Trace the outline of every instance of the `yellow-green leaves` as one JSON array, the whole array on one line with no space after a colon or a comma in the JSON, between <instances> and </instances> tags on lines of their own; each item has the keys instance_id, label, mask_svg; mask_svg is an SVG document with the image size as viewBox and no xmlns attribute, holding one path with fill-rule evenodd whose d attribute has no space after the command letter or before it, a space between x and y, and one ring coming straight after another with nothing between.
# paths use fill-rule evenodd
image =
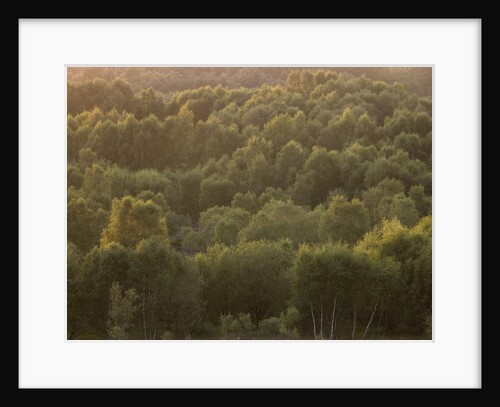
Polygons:
<instances>
[{"instance_id":1,"label":"yellow-green leaves","mask_svg":"<svg viewBox=\"0 0 500 407\"><path fill-rule=\"evenodd\" d=\"M101 244L107 244L113 242L117 242L125 246L134 246L143 239L151 237L155 237L166 240L167 236L167 231L166 222L162 215L161 208L151 200L145 201L128 196L113 201L109 222L102 235Z\"/></svg>"}]
</instances>

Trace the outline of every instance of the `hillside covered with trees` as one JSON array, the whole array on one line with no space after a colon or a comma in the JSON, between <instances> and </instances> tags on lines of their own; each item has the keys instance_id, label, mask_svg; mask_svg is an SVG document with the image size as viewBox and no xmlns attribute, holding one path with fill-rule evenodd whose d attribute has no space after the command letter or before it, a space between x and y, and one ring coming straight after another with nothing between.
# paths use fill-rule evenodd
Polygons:
<instances>
[{"instance_id":1,"label":"hillside covered with trees","mask_svg":"<svg viewBox=\"0 0 500 407\"><path fill-rule=\"evenodd\" d=\"M68 339L431 339L432 331L432 68L114 68L68 68L67 131Z\"/></svg>"}]
</instances>

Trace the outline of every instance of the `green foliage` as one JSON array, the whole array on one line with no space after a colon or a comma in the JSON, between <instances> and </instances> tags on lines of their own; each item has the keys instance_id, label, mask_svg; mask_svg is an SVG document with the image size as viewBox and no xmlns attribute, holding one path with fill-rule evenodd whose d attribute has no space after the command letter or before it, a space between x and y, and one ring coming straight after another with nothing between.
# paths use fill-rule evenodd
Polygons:
<instances>
[{"instance_id":1,"label":"green foliage","mask_svg":"<svg viewBox=\"0 0 500 407\"><path fill-rule=\"evenodd\" d=\"M70 200L67 209L67 235L68 241L73 242L81 251L86 252L99 243L101 233L107 221L108 213L97 202L79 197L79 198Z\"/></svg>"},{"instance_id":2,"label":"green foliage","mask_svg":"<svg viewBox=\"0 0 500 407\"><path fill-rule=\"evenodd\" d=\"M115 78L111 84L101 79L95 79L92 81L85 81L79 85L68 83L68 113L75 114L82 111L91 109L98 105L106 111L114 108L118 110L125 110L130 111L134 109L134 98L132 89L128 83L119 78Z\"/></svg>"},{"instance_id":3,"label":"green foliage","mask_svg":"<svg viewBox=\"0 0 500 407\"><path fill-rule=\"evenodd\" d=\"M154 202L158 207L160 207L162 215L164 215L168 209L168 206L162 193L158 193L154 194L151 190L145 190L143 191L137 195L137 199L141 200L145 202L150 201Z\"/></svg>"},{"instance_id":4,"label":"green foliage","mask_svg":"<svg viewBox=\"0 0 500 407\"><path fill-rule=\"evenodd\" d=\"M361 252L352 252L347 246L326 244L314 246L301 246L296 257L293 268L294 280L295 302L302 316L310 315L304 322L308 322L307 333L317 339L332 339L339 336L355 339L356 331L350 332L351 317L362 319L365 323L370 320L371 311L382 301L386 300L385 289L391 286L394 279L396 267L393 262L380 259ZM339 316L340 312L345 316L342 320Z\"/></svg>"},{"instance_id":5,"label":"green foliage","mask_svg":"<svg viewBox=\"0 0 500 407\"><path fill-rule=\"evenodd\" d=\"M377 130L376 124L374 120L370 118L370 117L367 113L363 113L359 118L356 124L353 135L355 139L359 139L367 143L376 143L379 139L379 133Z\"/></svg>"},{"instance_id":6,"label":"green foliage","mask_svg":"<svg viewBox=\"0 0 500 407\"><path fill-rule=\"evenodd\" d=\"M86 196L99 202L104 205L108 205L111 199L111 181L104 168L97 164L92 164L92 166L86 168L84 176L82 190Z\"/></svg>"},{"instance_id":7,"label":"green foliage","mask_svg":"<svg viewBox=\"0 0 500 407\"><path fill-rule=\"evenodd\" d=\"M274 240L289 239L297 246L300 242L304 241L305 232L313 231L317 229L317 222L314 226L315 219L307 216L308 212L302 207L294 204L290 201L285 202L283 201L271 200L263 206L261 210L254 216L248 226L243 229L240 233L240 240L247 241L267 239ZM314 242L317 238L313 233L311 238Z\"/></svg>"},{"instance_id":8,"label":"green foliage","mask_svg":"<svg viewBox=\"0 0 500 407\"><path fill-rule=\"evenodd\" d=\"M286 312L282 312L279 317L270 317L259 322L257 336L258 334L259 339L279 339L284 340L299 339L300 335L296 326L300 318L300 314L296 307L287 307Z\"/></svg>"},{"instance_id":9,"label":"green foliage","mask_svg":"<svg viewBox=\"0 0 500 407\"><path fill-rule=\"evenodd\" d=\"M184 337L190 333L201 317L203 309L200 297L203 281L197 271L191 263L183 261L164 240L153 238L141 241L137 246L132 257L131 269L132 279L142 301L142 317L141 323L144 339L154 339L167 329L171 330L174 334Z\"/></svg>"},{"instance_id":10,"label":"green foliage","mask_svg":"<svg viewBox=\"0 0 500 407\"><path fill-rule=\"evenodd\" d=\"M304 140L306 119L304 113L298 112L293 117L288 114L281 114L276 116L264 125L263 134L264 137L272 142L273 146L277 149L294 140Z\"/></svg>"},{"instance_id":11,"label":"green foliage","mask_svg":"<svg viewBox=\"0 0 500 407\"><path fill-rule=\"evenodd\" d=\"M393 153L389 153L389 157L382 156L377 159L367 170L365 178L365 183L366 187L371 187L376 185L385 178L392 178L400 180L406 185L412 185L422 183L421 181L425 179L427 172L426 164L417 159L411 159L406 151L398 150Z\"/></svg>"},{"instance_id":12,"label":"green foliage","mask_svg":"<svg viewBox=\"0 0 500 407\"><path fill-rule=\"evenodd\" d=\"M241 230L248 225L251 219L251 215L247 212L238 208L227 211L226 213L217 224L215 228L215 234L214 238L216 242L223 243L227 245L234 244L237 242L238 235Z\"/></svg>"},{"instance_id":13,"label":"green foliage","mask_svg":"<svg viewBox=\"0 0 500 407\"><path fill-rule=\"evenodd\" d=\"M401 193L395 195L392 199L392 204L390 208L389 217L391 218L396 217L400 220L403 225L411 227L411 226L415 225L419 218L419 214L414 202L410 197L406 197Z\"/></svg>"},{"instance_id":14,"label":"green foliage","mask_svg":"<svg viewBox=\"0 0 500 407\"><path fill-rule=\"evenodd\" d=\"M162 215L162 208L151 200L146 201L128 196L127 196L119 200L117 199L113 201L109 222L102 234L101 244L104 245L116 242L129 247L134 246L143 239L151 237L156 237L160 239L166 240L167 236L167 231L166 222Z\"/></svg>"},{"instance_id":15,"label":"green foliage","mask_svg":"<svg viewBox=\"0 0 500 407\"><path fill-rule=\"evenodd\" d=\"M420 152L422 148L422 141L420 137L416 134L408 134L404 132L395 137L394 142L394 146L399 149L405 150L409 153L411 157L420 157Z\"/></svg>"},{"instance_id":16,"label":"green foliage","mask_svg":"<svg viewBox=\"0 0 500 407\"><path fill-rule=\"evenodd\" d=\"M239 231L249 224L251 216L250 214L242 209L238 208L221 207L215 206L200 214L200 222L199 222L202 235L206 244L209 245L216 242L223 243L228 245L236 243Z\"/></svg>"},{"instance_id":17,"label":"green foliage","mask_svg":"<svg viewBox=\"0 0 500 407\"><path fill-rule=\"evenodd\" d=\"M87 294L89 298L83 308L86 309L87 318L92 321L90 325L104 333L108 327L107 322L109 317L108 313L109 309L109 291L113 282L118 281L125 281L129 282L131 277L130 270L130 266L132 255L131 249L124 247L118 243L112 243L107 245L93 248L85 257L84 262L82 267L84 271L85 283L90 291Z\"/></svg>"},{"instance_id":18,"label":"green foliage","mask_svg":"<svg viewBox=\"0 0 500 407\"><path fill-rule=\"evenodd\" d=\"M258 204L262 207L272 200L283 201L288 201L290 197L287 193L280 188L269 187L265 189L265 190L258 198Z\"/></svg>"},{"instance_id":19,"label":"green foliage","mask_svg":"<svg viewBox=\"0 0 500 407\"><path fill-rule=\"evenodd\" d=\"M240 243L235 246L229 247L222 245L217 245L209 247L206 253L198 253L195 258L202 274L206 280L205 298L207 302L207 311L210 315L249 313L256 322L279 312L284 309L285 301L289 294L289 288L287 272L292 260L292 247L290 242L284 241L279 242L260 241Z\"/></svg>"},{"instance_id":20,"label":"green foliage","mask_svg":"<svg viewBox=\"0 0 500 407\"><path fill-rule=\"evenodd\" d=\"M335 156L340 170L343 187L342 189L351 196L360 195L364 188L364 181L367 171L377 157L377 151L373 146L365 147L358 143L354 143Z\"/></svg>"},{"instance_id":21,"label":"green foliage","mask_svg":"<svg viewBox=\"0 0 500 407\"><path fill-rule=\"evenodd\" d=\"M173 340L174 338L174 334L167 330L162 334L161 339L164 340Z\"/></svg>"},{"instance_id":22,"label":"green foliage","mask_svg":"<svg viewBox=\"0 0 500 407\"><path fill-rule=\"evenodd\" d=\"M368 189L363 192L363 201L371 216L372 224L378 224L386 214L386 213L379 211L379 206L382 200L391 202L393 196L399 193L403 193L405 189L404 185L400 180L386 178L379 182L377 186Z\"/></svg>"},{"instance_id":23,"label":"green foliage","mask_svg":"<svg viewBox=\"0 0 500 407\"><path fill-rule=\"evenodd\" d=\"M67 174L67 182L68 188L73 187L77 188L81 188L81 187L83 183L83 175L78 166L73 165L69 164L71 165L68 165Z\"/></svg>"},{"instance_id":24,"label":"green foliage","mask_svg":"<svg viewBox=\"0 0 500 407\"><path fill-rule=\"evenodd\" d=\"M341 178L340 169L337 161L336 156L333 152L329 152L324 148L315 146L304 165L304 172L298 176L294 188L294 198L302 193L301 188L305 189L305 193L310 199L303 203L315 206L325 200L329 191L341 186Z\"/></svg>"},{"instance_id":25,"label":"green foliage","mask_svg":"<svg viewBox=\"0 0 500 407\"><path fill-rule=\"evenodd\" d=\"M156 94L156 92L151 88L142 91L137 101L136 114L139 118L143 118L151 114L152 114L159 118L163 118L165 114L165 104L162 97Z\"/></svg>"},{"instance_id":26,"label":"green foliage","mask_svg":"<svg viewBox=\"0 0 500 407\"><path fill-rule=\"evenodd\" d=\"M246 314L240 313L235 317L230 314L220 316L220 339L253 339L255 327L252 323L250 314Z\"/></svg>"},{"instance_id":27,"label":"green foliage","mask_svg":"<svg viewBox=\"0 0 500 407\"><path fill-rule=\"evenodd\" d=\"M165 212L165 218L168 226L168 230L171 241L175 240L175 238L179 237L179 234L184 227L188 227L193 223L190 216L180 214L170 210Z\"/></svg>"},{"instance_id":28,"label":"green foliage","mask_svg":"<svg viewBox=\"0 0 500 407\"><path fill-rule=\"evenodd\" d=\"M231 207L235 208L239 208L244 210L252 214L257 212L260 208L259 201L258 203L257 196L251 191L249 191L244 194L240 192L235 194L231 203Z\"/></svg>"},{"instance_id":29,"label":"green foliage","mask_svg":"<svg viewBox=\"0 0 500 407\"><path fill-rule=\"evenodd\" d=\"M180 208L181 207L182 212L191 215L196 215L199 210L199 205L200 187L202 179L202 176L199 171L195 170L184 174L180 177L179 182Z\"/></svg>"},{"instance_id":30,"label":"green foliage","mask_svg":"<svg viewBox=\"0 0 500 407\"><path fill-rule=\"evenodd\" d=\"M290 141L278 152L276 160L276 183L282 187L294 184L297 173L302 170L306 157L306 153L303 147L295 140Z\"/></svg>"},{"instance_id":31,"label":"green foliage","mask_svg":"<svg viewBox=\"0 0 500 407\"><path fill-rule=\"evenodd\" d=\"M181 245L182 249L186 252L195 252L203 250L206 246L206 242L205 238L202 233L196 231L190 228L185 228L182 232L182 240Z\"/></svg>"},{"instance_id":32,"label":"green foliage","mask_svg":"<svg viewBox=\"0 0 500 407\"><path fill-rule=\"evenodd\" d=\"M432 120L430 116L425 112L420 112L416 115L415 119L415 123L414 127L416 132L422 136L426 136L425 135L432 130Z\"/></svg>"},{"instance_id":33,"label":"green foliage","mask_svg":"<svg viewBox=\"0 0 500 407\"><path fill-rule=\"evenodd\" d=\"M298 339L342 339L429 338L432 332L432 70L406 67L266 68L85 67L68 69L67 138L68 339Z\"/></svg>"},{"instance_id":34,"label":"green foliage","mask_svg":"<svg viewBox=\"0 0 500 407\"><path fill-rule=\"evenodd\" d=\"M432 210L432 201L430 197L425 194L425 188L421 185L414 185L410 187L408 194L409 198L411 198L415 204L416 208L421 216L425 216L430 214Z\"/></svg>"},{"instance_id":35,"label":"green foliage","mask_svg":"<svg viewBox=\"0 0 500 407\"><path fill-rule=\"evenodd\" d=\"M327 210L323 214L319 223L319 232L321 237L326 240L339 241L345 242L349 244L353 244L367 232L370 228L370 221L368 213L361 201L354 199L349 203L343 195L335 195L332 199Z\"/></svg>"},{"instance_id":36,"label":"green foliage","mask_svg":"<svg viewBox=\"0 0 500 407\"><path fill-rule=\"evenodd\" d=\"M228 206L231 204L232 198L235 192L235 184L229 179L214 175L202 181L200 187L200 196L199 200L200 204L200 209L204 210L216 206Z\"/></svg>"},{"instance_id":37,"label":"green foliage","mask_svg":"<svg viewBox=\"0 0 500 407\"><path fill-rule=\"evenodd\" d=\"M131 321L138 308L137 302L138 298L135 289L131 288L124 292L122 287L119 282L113 282L110 289L109 297L110 307L108 325L108 334L111 339L128 339L128 330L131 326Z\"/></svg>"},{"instance_id":38,"label":"green foliage","mask_svg":"<svg viewBox=\"0 0 500 407\"><path fill-rule=\"evenodd\" d=\"M425 331L427 316L431 314L432 306L432 238L431 233L432 223L431 216L423 218L417 225L410 229L402 225L398 219L385 220L380 228L366 234L364 238L358 244L356 252L373 252L383 258L388 258L398 262L400 270L398 277L397 295L395 294L392 306L389 310L400 329L412 333Z\"/></svg>"},{"instance_id":39,"label":"green foliage","mask_svg":"<svg viewBox=\"0 0 500 407\"><path fill-rule=\"evenodd\" d=\"M318 144L330 150L341 150L345 144L352 140L356 125L356 121L351 110L348 106L343 112L341 116L331 120L326 127L322 130L320 138L318 140Z\"/></svg>"},{"instance_id":40,"label":"green foliage","mask_svg":"<svg viewBox=\"0 0 500 407\"><path fill-rule=\"evenodd\" d=\"M92 322L89 298L91 298L92 289L89 276L84 266L84 259L79 249L69 241L67 251L67 296L68 300L67 317L67 321L68 339L75 339L92 326Z\"/></svg>"}]
</instances>

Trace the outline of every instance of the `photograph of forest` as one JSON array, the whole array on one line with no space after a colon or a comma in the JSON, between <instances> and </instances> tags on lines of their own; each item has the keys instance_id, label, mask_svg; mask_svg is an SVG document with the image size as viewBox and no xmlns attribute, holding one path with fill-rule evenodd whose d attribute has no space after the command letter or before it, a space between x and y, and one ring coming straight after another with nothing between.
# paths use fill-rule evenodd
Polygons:
<instances>
[{"instance_id":1,"label":"photograph of forest","mask_svg":"<svg viewBox=\"0 0 500 407\"><path fill-rule=\"evenodd\" d=\"M432 340L432 67L67 67L67 340Z\"/></svg>"}]
</instances>

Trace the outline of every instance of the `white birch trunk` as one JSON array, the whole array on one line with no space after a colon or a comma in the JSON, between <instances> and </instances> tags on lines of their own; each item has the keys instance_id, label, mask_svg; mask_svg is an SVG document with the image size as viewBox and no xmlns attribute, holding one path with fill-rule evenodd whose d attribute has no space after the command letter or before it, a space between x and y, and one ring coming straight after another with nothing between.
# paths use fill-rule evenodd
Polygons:
<instances>
[{"instance_id":1,"label":"white birch trunk","mask_svg":"<svg viewBox=\"0 0 500 407\"><path fill-rule=\"evenodd\" d=\"M330 327L330 334L329 338L332 339L333 339L334 335L334 327L336 324L335 317L336 305L337 297L335 296L333 309L332 313L332 317Z\"/></svg>"},{"instance_id":2,"label":"white birch trunk","mask_svg":"<svg viewBox=\"0 0 500 407\"><path fill-rule=\"evenodd\" d=\"M353 322L352 339L354 339L356 327L356 319L357 313L358 312L354 311Z\"/></svg>"},{"instance_id":3,"label":"white birch trunk","mask_svg":"<svg viewBox=\"0 0 500 407\"><path fill-rule=\"evenodd\" d=\"M146 300L145 281L145 276L143 276L143 301L142 306L143 322L144 336L147 341L147 334L146 319L145 304Z\"/></svg>"},{"instance_id":4,"label":"white birch trunk","mask_svg":"<svg viewBox=\"0 0 500 407\"><path fill-rule=\"evenodd\" d=\"M320 319L320 338L323 339L323 305L322 298L320 295L320 312L321 310Z\"/></svg>"},{"instance_id":5,"label":"white birch trunk","mask_svg":"<svg viewBox=\"0 0 500 407\"><path fill-rule=\"evenodd\" d=\"M385 320L383 333L383 337L385 337L387 322L387 311L385 314Z\"/></svg>"},{"instance_id":6,"label":"white birch trunk","mask_svg":"<svg viewBox=\"0 0 500 407\"><path fill-rule=\"evenodd\" d=\"M314 338L317 339L316 328L315 319L314 315L313 306L311 302L311 312L313 324L313 330Z\"/></svg>"},{"instance_id":7,"label":"white birch trunk","mask_svg":"<svg viewBox=\"0 0 500 407\"><path fill-rule=\"evenodd\" d=\"M364 339L372 322L374 316L377 309L378 304L379 302L379 298L377 298L377 301L375 305L374 309L372 313L369 321L365 329L362 339Z\"/></svg>"}]
</instances>

